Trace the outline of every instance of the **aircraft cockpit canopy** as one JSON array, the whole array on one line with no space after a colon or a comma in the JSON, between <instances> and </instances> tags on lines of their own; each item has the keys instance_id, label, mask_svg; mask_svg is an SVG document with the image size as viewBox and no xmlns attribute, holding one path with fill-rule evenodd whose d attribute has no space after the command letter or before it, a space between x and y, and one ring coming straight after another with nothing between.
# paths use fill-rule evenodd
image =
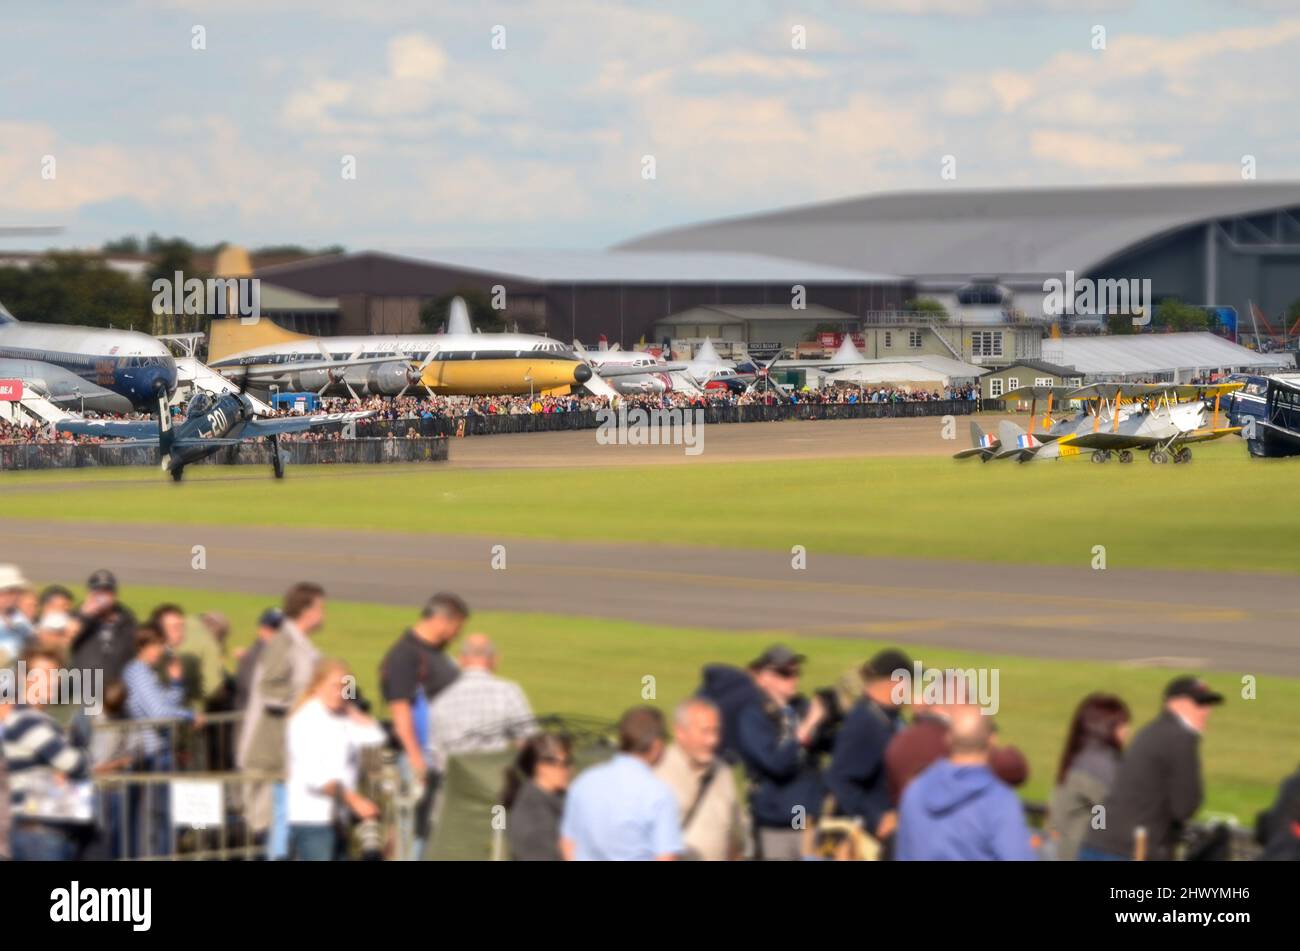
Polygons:
<instances>
[{"instance_id":1,"label":"aircraft cockpit canopy","mask_svg":"<svg viewBox=\"0 0 1300 951\"><path fill-rule=\"evenodd\" d=\"M195 395L191 400L187 409L187 414L188 418L195 418L203 415L207 412L211 405L212 400L208 394L200 392Z\"/></svg>"}]
</instances>

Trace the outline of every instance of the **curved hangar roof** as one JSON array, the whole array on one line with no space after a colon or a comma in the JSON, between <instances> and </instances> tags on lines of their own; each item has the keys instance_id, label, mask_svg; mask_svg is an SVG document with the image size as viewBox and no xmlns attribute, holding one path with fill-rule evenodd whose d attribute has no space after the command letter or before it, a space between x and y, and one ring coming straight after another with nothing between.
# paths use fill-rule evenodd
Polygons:
<instances>
[{"instance_id":1,"label":"curved hangar roof","mask_svg":"<svg viewBox=\"0 0 1300 951\"><path fill-rule=\"evenodd\" d=\"M1137 186L891 193L806 206L661 231L618 245L627 250L711 250L754 253L809 260L823 265L877 270L920 278L965 280L972 275L1045 275L1089 271L1125 250L1186 227L1218 218L1251 215L1300 206L1300 183L1243 183L1220 185Z\"/></svg>"}]
</instances>

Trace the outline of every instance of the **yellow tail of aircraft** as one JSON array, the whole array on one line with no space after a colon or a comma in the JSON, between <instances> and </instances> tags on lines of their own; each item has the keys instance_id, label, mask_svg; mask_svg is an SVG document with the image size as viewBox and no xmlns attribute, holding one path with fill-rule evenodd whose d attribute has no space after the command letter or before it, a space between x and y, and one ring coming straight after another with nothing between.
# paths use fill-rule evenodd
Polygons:
<instances>
[{"instance_id":1,"label":"yellow tail of aircraft","mask_svg":"<svg viewBox=\"0 0 1300 951\"><path fill-rule=\"evenodd\" d=\"M232 317L215 317L210 324L208 362L215 362L234 354L258 347L295 341L315 339L310 336L286 330L278 326L269 317L261 317L255 320Z\"/></svg>"},{"instance_id":2,"label":"yellow tail of aircraft","mask_svg":"<svg viewBox=\"0 0 1300 951\"><path fill-rule=\"evenodd\" d=\"M214 362L234 354L258 347L313 338L309 336L285 330L266 317L250 320L235 317L213 318L210 325L208 360ZM254 276L250 256L243 247L231 244L222 248L216 256L213 266L214 275L223 279L245 279ZM238 313L236 306L229 306L227 313Z\"/></svg>"}]
</instances>

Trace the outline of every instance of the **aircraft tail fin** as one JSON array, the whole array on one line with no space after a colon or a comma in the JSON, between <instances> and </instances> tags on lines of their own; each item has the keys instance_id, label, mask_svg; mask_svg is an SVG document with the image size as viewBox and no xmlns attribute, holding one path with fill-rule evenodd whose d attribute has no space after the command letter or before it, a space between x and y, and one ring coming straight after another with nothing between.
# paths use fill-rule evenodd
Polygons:
<instances>
[{"instance_id":1,"label":"aircraft tail fin","mask_svg":"<svg viewBox=\"0 0 1300 951\"><path fill-rule=\"evenodd\" d=\"M977 422L972 421L970 425L971 440L972 444L971 448L962 450L953 456L958 459L979 456L985 461L995 456L1000 444L998 438L984 432Z\"/></svg>"},{"instance_id":2,"label":"aircraft tail fin","mask_svg":"<svg viewBox=\"0 0 1300 951\"><path fill-rule=\"evenodd\" d=\"M310 336L286 330L275 324L270 318L264 316L253 321L238 317L213 318L210 325L208 362L213 362L235 354L259 347L298 340L311 340Z\"/></svg>"},{"instance_id":3,"label":"aircraft tail fin","mask_svg":"<svg viewBox=\"0 0 1300 951\"><path fill-rule=\"evenodd\" d=\"M449 302L446 332L450 334L461 334L468 335L474 332L467 305L463 298L456 296Z\"/></svg>"},{"instance_id":4,"label":"aircraft tail fin","mask_svg":"<svg viewBox=\"0 0 1300 951\"><path fill-rule=\"evenodd\" d=\"M1004 419L999 424L999 438L1000 448L993 458L1004 458L1014 456L1024 460L1035 454L1043 445L1035 436L1025 431L1022 427L1015 423Z\"/></svg>"}]
</instances>

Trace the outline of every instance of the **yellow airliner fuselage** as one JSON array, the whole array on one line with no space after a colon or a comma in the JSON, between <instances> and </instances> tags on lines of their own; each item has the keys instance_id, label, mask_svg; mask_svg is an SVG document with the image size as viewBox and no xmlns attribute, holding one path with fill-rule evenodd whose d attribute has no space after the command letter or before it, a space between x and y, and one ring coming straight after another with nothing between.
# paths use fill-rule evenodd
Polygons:
<instances>
[{"instance_id":1,"label":"yellow airliner fuselage","mask_svg":"<svg viewBox=\"0 0 1300 951\"><path fill-rule=\"evenodd\" d=\"M591 379L591 371L567 345L543 336L491 333L313 337L284 330L265 317L249 324L238 318L220 318L212 321L208 362L213 368L232 378L255 371L260 387L272 383L280 389L316 390L335 384L374 394L392 395L408 387L427 387L435 393L470 395L540 393L567 388ZM368 361L363 365L328 372L320 369L299 372L294 365L354 359Z\"/></svg>"}]
</instances>

